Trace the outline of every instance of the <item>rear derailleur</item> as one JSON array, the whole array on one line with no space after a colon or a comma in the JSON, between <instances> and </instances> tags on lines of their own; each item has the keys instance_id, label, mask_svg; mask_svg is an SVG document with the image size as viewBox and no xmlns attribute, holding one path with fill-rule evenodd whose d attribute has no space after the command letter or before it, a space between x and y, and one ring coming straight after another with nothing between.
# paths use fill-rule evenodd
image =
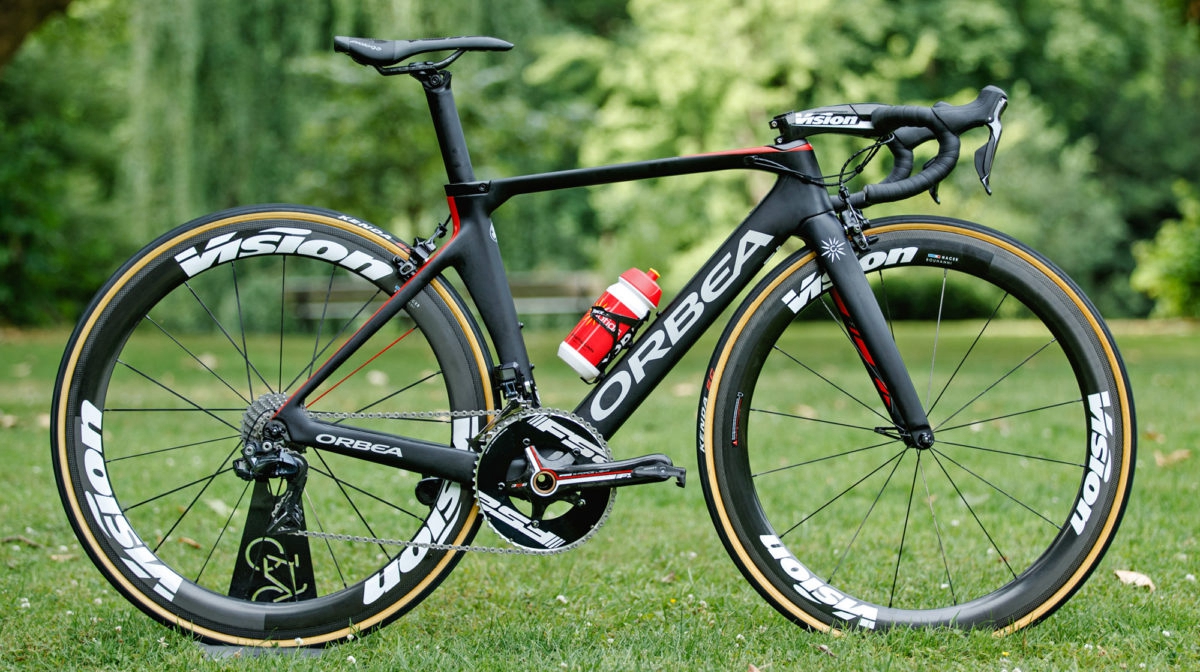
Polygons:
<instances>
[{"instance_id":1,"label":"rear derailleur","mask_svg":"<svg viewBox=\"0 0 1200 672\"><path fill-rule=\"evenodd\" d=\"M282 401L277 395L265 395L250 406L243 420L242 436L243 442L242 457L233 462L232 467L237 476L247 481L264 481L274 478L282 478L287 484L282 495L277 496L266 531L270 534L291 532L304 529L303 492L307 480L308 464L302 455L290 447L286 426L275 420L271 420Z\"/></svg>"}]
</instances>

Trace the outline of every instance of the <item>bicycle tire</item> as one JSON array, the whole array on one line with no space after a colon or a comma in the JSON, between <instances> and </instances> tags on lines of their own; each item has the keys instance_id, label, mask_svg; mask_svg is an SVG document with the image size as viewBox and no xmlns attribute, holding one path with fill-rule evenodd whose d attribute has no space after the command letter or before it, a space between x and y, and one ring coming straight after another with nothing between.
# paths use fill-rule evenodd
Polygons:
<instances>
[{"instance_id":1,"label":"bicycle tire","mask_svg":"<svg viewBox=\"0 0 1200 672\"><path fill-rule=\"evenodd\" d=\"M458 551L327 540L305 540L308 559L279 545L241 541L258 487L230 470L243 445L239 430L250 403L278 405L399 287L396 265L409 257L408 248L377 228L337 212L296 206L275 205L233 209L195 220L160 237L128 261L99 292L71 336L58 376L52 410L52 460L63 504L78 538L97 567L124 597L154 619L210 643L237 646L316 646L341 641L384 625L412 609L444 580L463 554ZM451 287L436 279L308 400L309 411L488 411L495 407L489 355L473 319ZM481 522L470 487L434 481L422 499L416 492L419 476L311 447L304 504L309 531L454 544L469 544ZM437 420L352 419L351 424L449 443L464 450L487 416ZM241 554L261 575L254 591L233 588ZM340 386L332 384L361 365L363 370Z\"/></svg>"},{"instance_id":2,"label":"bicycle tire","mask_svg":"<svg viewBox=\"0 0 1200 672\"><path fill-rule=\"evenodd\" d=\"M1042 620L1068 600L1097 566L1116 532L1133 484L1136 433L1132 396L1117 348L1100 316L1076 285L1044 258L1006 236L972 223L940 218L886 218L872 225L870 252L860 256L928 413L937 441L931 450L910 448L895 434L877 393L839 322L812 250L800 250L778 266L747 297L715 348L699 410L698 461L708 508L725 547L749 583L784 616L811 629L946 627L1012 632Z\"/></svg>"}]
</instances>

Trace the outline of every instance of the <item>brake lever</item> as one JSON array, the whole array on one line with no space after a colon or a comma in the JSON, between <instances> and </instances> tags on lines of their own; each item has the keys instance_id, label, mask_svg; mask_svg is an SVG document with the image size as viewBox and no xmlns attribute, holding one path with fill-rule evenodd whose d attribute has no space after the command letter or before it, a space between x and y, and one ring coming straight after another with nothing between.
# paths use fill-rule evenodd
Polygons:
<instances>
[{"instance_id":1,"label":"brake lever","mask_svg":"<svg viewBox=\"0 0 1200 672\"><path fill-rule=\"evenodd\" d=\"M928 192L933 201L938 205L941 205L939 192L940 182L935 182ZM922 170L929 166L935 159L930 159L925 165Z\"/></svg>"},{"instance_id":2,"label":"brake lever","mask_svg":"<svg viewBox=\"0 0 1200 672\"><path fill-rule=\"evenodd\" d=\"M1001 114L1007 106L1007 98L1001 96L986 123L989 134L987 142L975 152L975 167L987 194L992 196L992 190L990 186L990 177L995 156L1002 131Z\"/></svg>"}]
</instances>

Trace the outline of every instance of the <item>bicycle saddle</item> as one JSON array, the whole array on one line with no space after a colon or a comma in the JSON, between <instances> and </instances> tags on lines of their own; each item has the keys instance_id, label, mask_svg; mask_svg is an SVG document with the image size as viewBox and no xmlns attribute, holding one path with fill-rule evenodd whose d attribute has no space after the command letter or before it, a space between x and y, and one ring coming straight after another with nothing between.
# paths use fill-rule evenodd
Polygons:
<instances>
[{"instance_id":1,"label":"bicycle saddle","mask_svg":"<svg viewBox=\"0 0 1200 672\"><path fill-rule=\"evenodd\" d=\"M382 67L395 65L413 56L424 53L442 51L506 51L512 48L513 44L493 37L473 36L410 40L387 40L338 36L334 40L335 52L349 54L354 61L363 65Z\"/></svg>"}]
</instances>

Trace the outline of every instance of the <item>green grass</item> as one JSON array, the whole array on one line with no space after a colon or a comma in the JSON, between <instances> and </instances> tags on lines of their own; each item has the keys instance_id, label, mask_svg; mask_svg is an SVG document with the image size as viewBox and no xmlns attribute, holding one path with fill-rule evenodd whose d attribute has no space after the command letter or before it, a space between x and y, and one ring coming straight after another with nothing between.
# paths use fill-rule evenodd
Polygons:
<instances>
[{"instance_id":1,"label":"green grass","mask_svg":"<svg viewBox=\"0 0 1200 672\"><path fill-rule=\"evenodd\" d=\"M1133 497L1117 540L1091 580L1059 611L1043 623L1004 639L980 633L902 631L835 637L807 632L786 622L744 582L722 548L708 519L698 482L683 490L664 484L621 490L608 524L583 548L552 558L475 555L467 557L444 584L408 616L368 637L328 650L319 658L289 655L256 660L213 658L183 636L157 625L119 597L85 558L61 510L50 468L47 424L51 390L66 332L0 332L0 539L0 669L322 669L328 667L374 669L715 669L719 670L864 669L1064 670L1075 669L1197 669L1200 651L1195 636L1200 620L1200 589L1192 576L1200 574L1196 506L1200 476L1200 453L1160 468L1154 456L1200 446L1200 409L1195 390L1200 378L1200 324L1130 323L1115 327L1135 390L1141 444ZM695 474L694 425L696 398L712 340L703 342L611 443L616 457L662 451ZM546 405L567 407L583 388L553 358L558 332L530 334ZM1157 591L1121 584L1112 573L1118 568L1140 571L1155 580Z\"/></svg>"}]
</instances>

